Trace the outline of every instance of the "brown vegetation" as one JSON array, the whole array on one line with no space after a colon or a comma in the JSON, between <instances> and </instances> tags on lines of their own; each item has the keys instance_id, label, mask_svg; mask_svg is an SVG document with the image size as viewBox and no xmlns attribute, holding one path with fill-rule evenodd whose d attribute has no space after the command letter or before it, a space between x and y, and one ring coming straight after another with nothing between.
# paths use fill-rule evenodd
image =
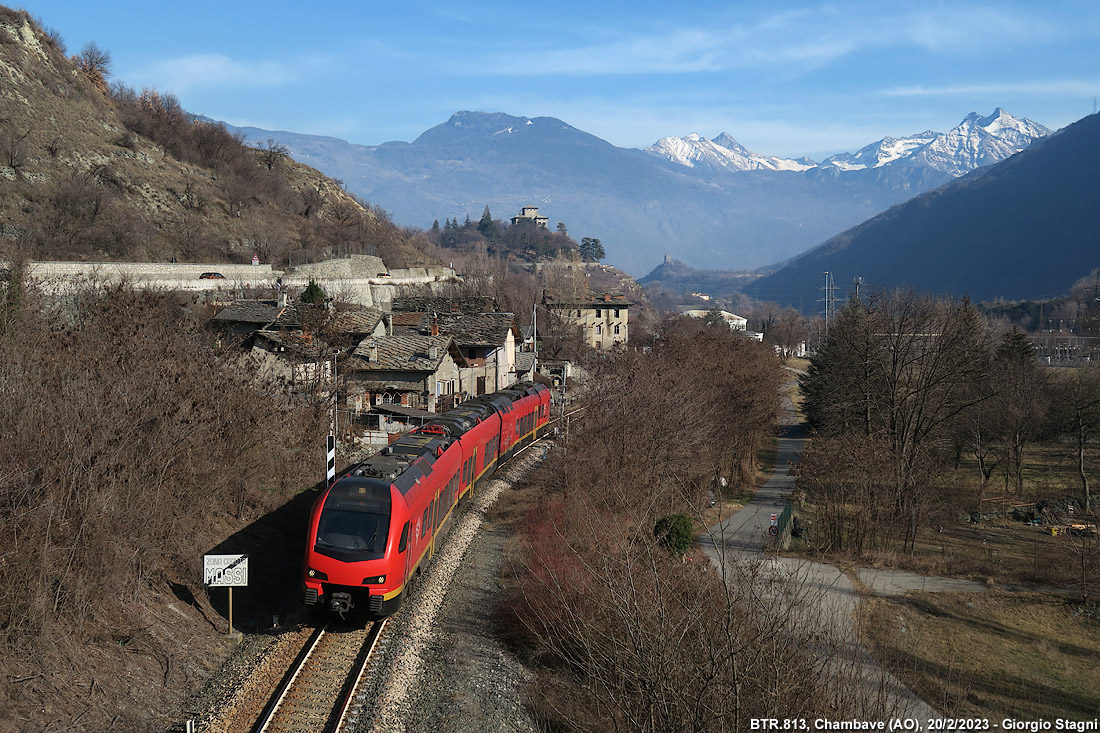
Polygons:
<instances>
[{"instance_id":1,"label":"brown vegetation","mask_svg":"<svg viewBox=\"0 0 1100 733\"><path fill-rule=\"evenodd\" d=\"M986 575L1004 581L1032 580L1081 586L1082 568L1100 569L1100 558L1086 546L1074 555L1072 538L1048 536L1040 543L1028 537L983 537L980 549L955 525L961 520L985 521L1003 505L1020 504L1015 523L1021 532L1024 518L1042 522L1090 521L1092 478L1098 468L1095 454L1100 434L1100 384L1094 364L1059 370L1043 369L1024 333L1014 329L997 338L968 304L947 302L909 293L895 293L863 303L852 299L831 323L828 338L802 381L807 417L816 434L800 460L798 487L813 516L812 544L817 550L944 572ZM992 556L1002 544L1028 546L1020 563ZM990 504L994 475L1003 486L1003 498ZM902 561L897 552L913 555L920 550L924 558ZM1036 468L1049 463L1048 470L1037 480ZM922 539L919 534L936 527L936 535ZM1087 600L1092 590L1080 588Z\"/></svg>"},{"instance_id":2,"label":"brown vegetation","mask_svg":"<svg viewBox=\"0 0 1100 733\"><path fill-rule=\"evenodd\" d=\"M948 715L963 718L978 717L999 720L1007 717L1025 720L1093 720L1100 705L1100 673L1094 661L1100 649L1096 632L1096 619L1079 613L1079 609L1056 596L1032 594L916 592L901 600L873 600L862 612L871 630L868 640L882 657L898 662L906 671L905 683Z\"/></svg>"},{"instance_id":3,"label":"brown vegetation","mask_svg":"<svg viewBox=\"0 0 1100 733\"><path fill-rule=\"evenodd\" d=\"M247 262L255 252L265 263L286 264L289 259L318 259L331 250L375 253L397 268L422 258L386 216L347 194L337 182L288 159L279 145L252 149L220 124L191 117L173 95L146 88L139 92L116 83L108 92L110 54L93 43L68 59L26 14L8 11L0 19L0 64L10 79L0 91L0 175L14 179L0 191L0 229L17 255L31 259L228 261Z\"/></svg>"},{"instance_id":4,"label":"brown vegetation","mask_svg":"<svg viewBox=\"0 0 1100 733\"><path fill-rule=\"evenodd\" d=\"M201 596L197 557L236 527L282 503L311 476L322 423L310 407L291 400L279 384L262 382L240 357L217 351L191 303L173 296L92 287L57 298L22 288L17 267L0 300L0 466L0 655L6 661L0 683L0 726L35 727L52 721L81 720L70 729L107 729L113 721L122 729L146 729L165 712L162 701L148 698L121 674L147 677L141 665L154 660L179 695L194 679L181 684L176 666L202 652L186 653L159 631L161 623L145 608L172 583L186 596ZM102 666L115 670L107 680L93 673ZM118 712L125 696L128 713Z\"/></svg>"},{"instance_id":5,"label":"brown vegetation","mask_svg":"<svg viewBox=\"0 0 1100 733\"><path fill-rule=\"evenodd\" d=\"M539 667L538 682L530 687L533 709L552 729L705 731L746 729L751 716L806 716L837 703L820 675L831 653L818 625L808 620L803 597L781 590L755 566L743 566L724 584L704 556L683 558L653 532L662 518L680 514L699 517L719 476L733 476L733 490L753 477L753 457L775 433L780 366L771 349L695 319L670 319L660 324L658 337L597 366L583 396L584 414L572 419L567 445L531 480L520 540L513 550L514 597L503 616L513 639Z\"/></svg>"}]
</instances>

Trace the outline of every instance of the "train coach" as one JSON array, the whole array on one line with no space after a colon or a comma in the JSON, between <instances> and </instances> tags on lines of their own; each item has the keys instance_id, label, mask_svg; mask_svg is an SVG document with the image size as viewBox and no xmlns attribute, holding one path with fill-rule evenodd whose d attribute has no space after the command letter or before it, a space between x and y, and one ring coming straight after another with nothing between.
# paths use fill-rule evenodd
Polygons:
<instances>
[{"instance_id":1,"label":"train coach","mask_svg":"<svg viewBox=\"0 0 1100 733\"><path fill-rule=\"evenodd\" d=\"M437 538L455 506L517 452L543 434L549 423L551 393L545 386L524 382L492 394L473 398L398 439L365 462L352 466L315 501L310 517L303 572L304 603L311 608L327 608L342 615L354 607L377 619L392 614L400 607L410 582L423 570L437 549Z\"/></svg>"}]
</instances>

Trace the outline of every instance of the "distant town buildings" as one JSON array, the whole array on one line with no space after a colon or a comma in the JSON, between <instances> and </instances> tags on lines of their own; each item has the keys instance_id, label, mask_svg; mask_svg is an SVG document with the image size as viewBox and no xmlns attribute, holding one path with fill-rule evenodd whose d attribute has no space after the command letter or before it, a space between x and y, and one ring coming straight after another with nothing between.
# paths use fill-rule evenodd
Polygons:
<instances>
[{"instance_id":1,"label":"distant town buildings","mask_svg":"<svg viewBox=\"0 0 1100 733\"><path fill-rule=\"evenodd\" d=\"M689 309L683 311L683 315L698 318L705 318L712 313L716 313L726 324L732 331L747 331L747 319L738 315L722 310Z\"/></svg>"}]
</instances>

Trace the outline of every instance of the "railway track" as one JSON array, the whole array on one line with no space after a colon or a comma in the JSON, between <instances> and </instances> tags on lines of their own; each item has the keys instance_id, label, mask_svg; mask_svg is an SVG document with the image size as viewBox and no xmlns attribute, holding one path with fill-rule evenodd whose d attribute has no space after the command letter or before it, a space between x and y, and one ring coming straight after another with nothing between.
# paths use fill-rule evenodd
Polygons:
<instances>
[{"instance_id":1,"label":"railway track","mask_svg":"<svg viewBox=\"0 0 1100 733\"><path fill-rule=\"evenodd\" d=\"M318 629L311 635L253 728L251 733L300 733L304 731L315 731L319 733L343 733L358 717L361 705L357 690L370 663L374 646L386 622L382 620L365 626L332 622Z\"/></svg>"}]
</instances>

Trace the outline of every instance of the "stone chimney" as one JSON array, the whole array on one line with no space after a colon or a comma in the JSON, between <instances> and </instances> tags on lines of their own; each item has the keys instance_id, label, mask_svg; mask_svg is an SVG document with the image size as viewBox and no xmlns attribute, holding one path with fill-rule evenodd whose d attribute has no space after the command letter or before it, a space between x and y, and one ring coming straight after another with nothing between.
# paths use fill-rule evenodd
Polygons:
<instances>
[{"instance_id":1,"label":"stone chimney","mask_svg":"<svg viewBox=\"0 0 1100 733\"><path fill-rule=\"evenodd\" d=\"M429 347L429 360L434 361L439 358L439 351L438 346L434 345Z\"/></svg>"},{"instance_id":2,"label":"stone chimney","mask_svg":"<svg viewBox=\"0 0 1100 733\"><path fill-rule=\"evenodd\" d=\"M378 344L373 343L368 346L368 361L370 362L377 363L379 360L379 353Z\"/></svg>"},{"instance_id":3,"label":"stone chimney","mask_svg":"<svg viewBox=\"0 0 1100 733\"><path fill-rule=\"evenodd\" d=\"M285 290L280 290L278 294L277 305L280 310L287 306L287 294Z\"/></svg>"},{"instance_id":4,"label":"stone chimney","mask_svg":"<svg viewBox=\"0 0 1100 733\"><path fill-rule=\"evenodd\" d=\"M605 302L610 302L612 298L612 297L611 293L605 293L603 298Z\"/></svg>"}]
</instances>

